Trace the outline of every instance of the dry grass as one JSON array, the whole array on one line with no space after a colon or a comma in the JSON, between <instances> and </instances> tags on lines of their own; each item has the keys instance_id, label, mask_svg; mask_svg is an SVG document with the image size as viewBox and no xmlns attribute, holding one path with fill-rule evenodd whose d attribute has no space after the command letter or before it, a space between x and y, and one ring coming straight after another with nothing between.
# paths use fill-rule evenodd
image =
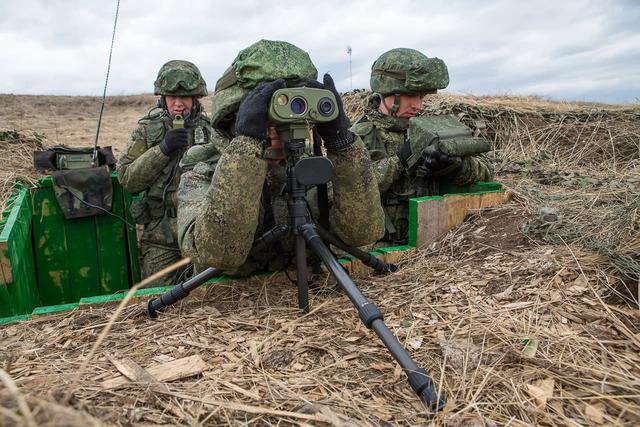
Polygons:
<instances>
[{"instance_id":1,"label":"dry grass","mask_svg":"<svg viewBox=\"0 0 640 427\"><path fill-rule=\"evenodd\" d=\"M640 421L640 312L637 308L638 265L640 250L638 211L640 196L638 138L640 131L637 107L550 103L539 99L444 97L430 109L457 114L494 143L499 179L515 193L513 203L475 215L433 246L406 255L397 274L361 277L357 280L366 297L380 306L388 326L450 397L446 411L430 418L407 384L404 376L372 332L363 327L346 296L337 291L330 280L322 279L312 297L312 313L303 317L296 311L295 287L278 276L214 285L168 310L158 322L142 317L143 302L126 308L93 358L86 359L95 341L114 313L114 307L95 307L0 328L0 364L17 388L0 387L0 424L15 425L28 422L24 403L38 425L291 425L443 425L459 427L491 425L638 425ZM104 389L104 381L117 375L112 357L128 357L144 368L190 355L200 355L209 365L203 375L165 383L168 389L132 383L117 389ZM357 114L357 94L347 94L347 109ZM78 387L72 387L79 370L86 362L89 366ZM67 392L73 397L68 405L62 403Z\"/></svg>"},{"instance_id":2,"label":"dry grass","mask_svg":"<svg viewBox=\"0 0 640 427\"><path fill-rule=\"evenodd\" d=\"M34 150L43 150L47 145L46 139L43 135L36 132L23 132L12 130L4 130L0 129L0 161L2 164L0 171L0 212L10 208L8 201L14 190L14 185L19 182L28 186L34 186L38 176L43 176L43 172L37 171L33 168L33 159L32 155Z\"/></svg>"}]
</instances>

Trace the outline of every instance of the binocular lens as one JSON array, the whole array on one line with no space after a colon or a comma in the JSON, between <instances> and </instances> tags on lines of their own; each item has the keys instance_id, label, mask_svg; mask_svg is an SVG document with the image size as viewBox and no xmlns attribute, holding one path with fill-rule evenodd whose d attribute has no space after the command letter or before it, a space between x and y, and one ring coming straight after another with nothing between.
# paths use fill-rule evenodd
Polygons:
<instances>
[{"instance_id":1,"label":"binocular lens","mask_svg":"<svg viewBox=\"0 0 640 427\"><path fill-rule=\"evenodd\" d=\"M306 111L307 107L306 102L303 98L297 97L293 99L292 98L290 105L291 110L294 114L298 115L302 115Z\"/></svg>"},{"instance_id":2,"label":"binocular lens","mask_svg":"<svg viewBox=\"0 0 640 427\"><path fill-rule=\"evenodd\" d=\"M318 103L318 110L321 114L325 116L329 116L333 113L335 106L333 101L329 98L324 97L326 98L321 98L319 102Z\"/></svg>"}]
</instances>

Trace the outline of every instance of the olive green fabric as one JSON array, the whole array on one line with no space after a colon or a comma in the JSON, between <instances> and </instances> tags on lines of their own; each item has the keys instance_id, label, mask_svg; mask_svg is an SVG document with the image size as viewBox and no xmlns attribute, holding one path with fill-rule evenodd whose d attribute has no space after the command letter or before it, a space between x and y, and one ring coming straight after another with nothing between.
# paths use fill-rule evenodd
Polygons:
<instances>
[{"instance_id":1,"label":"olive green fabric","mask_svg":"<svg viewBox=\"0 0 640 427\"><path fill-rule=\"evenodd\" d=\"M287 198L279 193L286 180L285 166L281 163L268 162L263 159L263 148L261 142L252 138L241 136L231 140L215 168L207 162L198 163L193 169L183 174L178 191L178 225L180 245L184 255L192 257L201 269L212 265L234 274L248 274L253 271L265 269L272 270L283 268L281 257L292 258L294 251L294 240L289 238L283 240L281 250L272 248L256 255L248 255L254 240L268 230L264 229L265 207L262 197L263 187L266 179L276 224L288 222ZM330 212L331 229L346 242L355 246L371 243L381 237L384 229L382 208L370 159L361 140L357 138L353 146L341 152L327 154L335 165ZM318 211L313 198L309 198L311 213L314 218L318 218Z\"/></svg>"},{"instance_id":2,"label":"olive green fabric","mask_svg":"<svg viewBox=\"0 0 640 427\"><path fill-rule=\"evenodd\" d=\"M164 138L167 131L171 129L173 120L165 111L153 112L140 119L118 161L116 169L119 181L125 189L134 194L144 192L144 197L132 206L131 211L135 222L143 227L140 243L140 252L143 272L151 273L159 271L181 257L178 244L176 218L177 209L175 195L182 170L178 165L185 150L173 159L162 153L158 145ZM186 121L184 126L189 132L189 147L201 146L212 147L212 132L208 117L198 113L194 119ZM214 157L217 150L209 148L209 154Z\"/></svg>"},{"instance_id":3,"label":"olive green fabric","mask_svg":"<svg viewBox=\"0 0 640 427\"><path fill-rule=\"evenodd\" d=\"M490 151L490 147L484 138L474 137L470 128L461 123L453 115L440 115L436 116L419 116L410 119L407 134L411 144L412 154L407 161L408 168L412 168L420 160L422 151L428 147L434 152L440 152L448 155L461 157L480 154Z\"/></svg>"},{"instance_id":4,"label":"olive green fabric","mask_svg":"<svg viewBox=\"0 0 640 427\"><path fill-rule=\"evenodd\" d=\"M217 82L212 100L212 125L217 128L221 120L237 110L243 96L260 82L276 80L282 78L290 82L298 82L304 80L317 80L317 71L308 54L301 49L287 42L281 41L261 40L239 52L232 64Z\"/></svg>"},{"instance_id":5,"label":"olive green fabric","mask_svg":"<svg viewBox=\"0 0 640 427\"><path fill-rule=\"evenodd\" d=\"M100 215L111 211L113 194L113 190L110 173L107 166L67 170L57 170L52 172L54 194L65 217L69 219Z\"/></svg>"},{"instance_id":6,"label":"olive green fabric","mask_svg":"<svg viewBox=\"0 0 640 427\"><path fill-rule=\"evenodd\" d=\"M403 144L408 132L409 121L400 121L378 111L380 97L374 94L363 101L364 115L352 127L352 131L362 138L373 162L374 168L385 213L385 240L400 244L406 244L408 235L408 199L415 197L439 194L440 183L446 180L458 185L464 185L478 181L490 181L493 176L493 166L483 154L462 157L462 165L456 175L444 177L430 177L419 182L414 172L404 168L396 154ZM447 118L447 124L451 124Z\"/></svg>"},{"instance_id":7,"label":"olive green fabric","mask_svg":"<svg viewBox=\"0 0 640 427\"><path fill-rule=\"evenodd\" d=\"M396 48L382 54L372 65L370 83L372 91L384 95L411 93L425 93L446 88L449 83L449 76L446 64L440 58L429 58L417 50L405 48Z\"/></svg>"},{"instance_id":8,"label":"olive green fabric","mask_svg":"<svg viewBox=\"0 0 640 427\"><path fill-rule=\"evenodd\" d=\"M187 96L195 96L202 97L208 94L205 81L196 65L190 62L182 60L173 60L164 64L159 71L154 86L154 95Z\"/></svg>"}]
</instances>

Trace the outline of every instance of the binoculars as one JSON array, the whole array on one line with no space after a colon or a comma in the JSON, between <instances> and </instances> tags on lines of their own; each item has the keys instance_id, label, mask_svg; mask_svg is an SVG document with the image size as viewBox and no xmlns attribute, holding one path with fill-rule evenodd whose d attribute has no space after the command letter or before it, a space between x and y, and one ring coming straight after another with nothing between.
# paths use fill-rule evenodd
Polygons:
<instances>
[{"instance_id":1,"label":"binoculars","mask_svg":"<svg viewBox=\"0 0 640 427\"><path fill-rule=\"evenodd\" d=\"M309 88L301 87L303 88L286 88L277 90L273 95L270 101L268 115L270 121L277 123L310 123L329 122L337 118L339 113L335 96L331 91L323 89Z\"/></svg>"}]
</instances>

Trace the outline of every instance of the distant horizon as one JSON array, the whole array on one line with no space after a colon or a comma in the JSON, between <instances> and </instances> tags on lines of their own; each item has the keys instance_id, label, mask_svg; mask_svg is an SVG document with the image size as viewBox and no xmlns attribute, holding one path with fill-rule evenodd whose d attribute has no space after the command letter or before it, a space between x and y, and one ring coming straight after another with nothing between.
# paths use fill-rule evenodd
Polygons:
<instances>
[{"instance_id":1,"label":"distant horizon","mask_svg":"<svg viewBox=\"0 0 640 427\"><path fill-rule=\"evenodd\" d=\"M547 96L532 94L527 95L507 94L480 94L462 93L444 90L438 92L439 94L473 98L485 97L488 98L534 98L544 102L555 103L580 104L615 105L619 105L640 106L640 99L628 102L607 102L573 99L555 99ZM102 98L102 94L97 95L75 94L42 94L20 93L0 93L0 96L14 96L37 97L73 97ZM112 94L106 94L107 98L144 96L157 97L153 92L142 92L140 93ZM343 95L355 91L367 91L370 89L362 88L354 88L353 91L340 92ZM212 95L212 91L209 91L208 97Z\"/></svg>"},{"instance_id":2,"label":"distant horizon","mask_svg":"<svg viewBox=\"0 0 640 427\"><path fill-rule=\"evenodd\" d=\"M398 0L391 4L382 0L276 2L269 4L255 0L221 4L204 0L191 0L188 13L176 13L175 3L140 0L136 2L121 2L113 47L108 95L126 96L151 92L159 67L170 59L188 59L199 67L210 90L241 50L261 39L287 40L308 52L320 75L330 72L339 91L347 91L354 87L368 87L371 65L384 52L397 47L414 48L428 56L442 58L449 68L451 92L476 96L538 96L561 102L586 102L612 104L635 104L640 100L640 2L631 0L538 0L526 3L498 0L479 3L468 0L433 0L429 2ZM81 2L50 2L43 0L21 0L19 7L7 1L0 4L0 63L0 92L29 95L72 96L99 96L103 90L116 9L116 0Z\"/></svg>"}]
</instances>

